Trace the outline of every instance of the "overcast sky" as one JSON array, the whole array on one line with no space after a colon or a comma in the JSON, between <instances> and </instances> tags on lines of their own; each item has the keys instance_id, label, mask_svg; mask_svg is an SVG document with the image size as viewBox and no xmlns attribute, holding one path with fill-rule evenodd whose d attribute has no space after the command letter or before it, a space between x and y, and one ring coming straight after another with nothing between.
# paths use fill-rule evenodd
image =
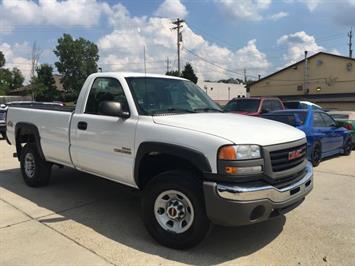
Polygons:
<instances>
[{"instance_id":1,"label":"overcast sky","mask_svg":"<svg viewBox=\"0 0 355 266\"><path fill-rule=\"evenodd\" d=\"M106 0L0 0L0 49L6 55L7 67L19 67L28 78L31 66L30 61L32 44L35 40L43 51L40 62L53 64L56 59L53 52L57 39L65 32L77 37L84 37L96 43L100 51L100 66L105 71L143 71L143 47L146 46L147 70L153 73L164 73L166 69L166 58L170 58L170 67L177 69L176 53L176 33L170 29L172 20L178 17L187 20L183 30L182 63L191 62L200 79L218 79L232 77L242 77L244 67L250 79L256 78L258 74L265 75L293 62L300 60L304 55L304 50L308 50L311 54L320 51L348 55L347 34L351 26L355 26L355 0L194 0L130 0L124 1Z\"/></svg>"}]
</instances>

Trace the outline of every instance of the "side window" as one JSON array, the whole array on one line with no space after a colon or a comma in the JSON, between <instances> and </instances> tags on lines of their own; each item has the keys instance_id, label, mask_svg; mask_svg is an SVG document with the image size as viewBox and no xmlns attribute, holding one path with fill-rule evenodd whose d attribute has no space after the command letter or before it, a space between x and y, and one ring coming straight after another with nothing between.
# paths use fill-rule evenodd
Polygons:
<instances>
[{"instance_id":1,"label":"side window","mask_svg":"<svg viewBox=\"0 0 355 266\"><path fill-rule=\"evenodd\" d=\"M271 112L272 110L272 101L268 100L264 100L263 103L262 107L262 111Z\"/></svg>"},{"instance_id":2,"label":"side window","mask_svg":"<svg viewBox=\"0 0 355 266\"><path fill-rule=\"evenodd\" d=\"M336 124L334 120L329 116L327 114L321 113L321 115L324 121L326 127L334 127Z\"/></svg>"},{"instance_id":3,"label":"side window","mask_svg":"<svg viewBox=\"0 0 355 266\"><path fill-rule=\"evenodd\" d=\"M320 114L320 113L315 112L314 114L313 112L313 126L316 127L323 127L325 126L322 118Z\"/></svg>"},{"instance_id":4,"label":"side window","mask_svg":"<svg viewBox=\"0 0 355 266\"><path fill-rule=\"evenodd\" d=\"M96 78L91 88L87 102L86 107L85 113L90 114L99 114L99 106L102 102L106 101L110 101L121 102L123 111L129 111L128 104L122 87L120 83L117 79L111 78Z\"/></svg>"},{"instance_id":5,"label":"side window","mask_svg":"<svg viewBox=\"0 0 355 266\"><path fill-rule=\"evenodd\" d=\"M273 111L278 110L282 110L283 108L281 103L277 100L273 100L272 103L272 109Z\"/></svg>"}]
</instances>

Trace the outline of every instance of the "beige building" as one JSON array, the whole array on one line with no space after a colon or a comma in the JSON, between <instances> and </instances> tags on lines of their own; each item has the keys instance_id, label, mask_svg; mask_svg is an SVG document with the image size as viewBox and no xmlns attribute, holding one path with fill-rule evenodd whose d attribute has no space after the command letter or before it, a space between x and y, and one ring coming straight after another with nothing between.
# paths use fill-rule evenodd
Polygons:
<instances>
[{"instance_id":1,"label":"beige building","mask_svg":"<svg viewBox=\"0 0 355 266\"><path fill-rule=\"evenodd\" d=\"M257 81L250 85L250 96L277 96L284 100L305 100L314 102L325 108L344 110L355 110L355 59L323 52L319 52L307 58L280 70Z\"/></svg>"},{"instance_id":2,"label":"beige building","mask_svg":"<svg viewBox=\"0 0 355 266\"><path fill-rule=\"evenodd\" d=\"M238 98L247 97L246 86L243 84L225 83L217 82L213 82L199 81L197 84L200 88L204 90L215 102L221 105L225 105L228 101L234 98Z\"/></svg>"}]
</instances>

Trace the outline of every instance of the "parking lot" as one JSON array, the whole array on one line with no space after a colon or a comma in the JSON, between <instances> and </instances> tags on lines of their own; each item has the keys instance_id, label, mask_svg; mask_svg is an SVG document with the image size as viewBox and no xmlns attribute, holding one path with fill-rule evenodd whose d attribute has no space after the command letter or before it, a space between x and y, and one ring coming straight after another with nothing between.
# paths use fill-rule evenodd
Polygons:
<instances>
[{"instance_id":1,"label":"parking lot","mask_svg":"<svg viewBox=\"0 0 355 266\"><path fill-rule=\"evenodd\" d=\"M66 168L62 169L53 168L51 183L47 188L28 188L22 180L17 159L13 158L14 146L8 146L4 140L0 141L0 265L119 265L128 264L132 265L171 264L224 264L257 265L350 265L355 262L355 151L351 156L331 158L321 163L315 170L314 190L300 207L285 216L264 223L236 228L215 227L202 244L188 251L171 250L159 245L151 239L144 227L139 214L139 196L137 192L112 182Z\"/></svg>"}]
</instances>

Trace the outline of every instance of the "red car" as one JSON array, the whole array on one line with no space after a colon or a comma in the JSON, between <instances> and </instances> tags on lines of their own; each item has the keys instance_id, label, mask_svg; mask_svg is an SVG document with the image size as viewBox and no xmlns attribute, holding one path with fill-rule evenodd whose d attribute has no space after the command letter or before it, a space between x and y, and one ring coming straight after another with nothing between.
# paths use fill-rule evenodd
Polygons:
<instances>
[{"instance_id":1,"label":"red car","mask_svg":"<svg viewBox=\"0 0 355 266\"><path fill-rule=\"evenodd\" d=\"M284 110L285 108L282 102L279 98L263 97L253 97L251 98L235 98L228 102L224 108L224 112L229 112L247 115L254 116L259 116L262 114L274 111L280 110Z\"/></svg>"}]
</instances>

